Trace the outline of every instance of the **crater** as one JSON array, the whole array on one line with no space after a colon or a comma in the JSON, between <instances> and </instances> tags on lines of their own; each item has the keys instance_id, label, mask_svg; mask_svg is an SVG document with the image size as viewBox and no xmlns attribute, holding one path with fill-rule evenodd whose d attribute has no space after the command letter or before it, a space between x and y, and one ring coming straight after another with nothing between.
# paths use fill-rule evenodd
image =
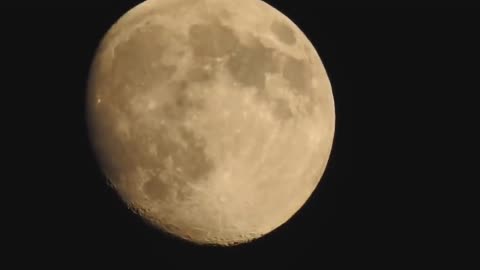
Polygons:
<instances>
[{"instance_id":1,"label":"crater","mask_svg":"<svg viewBox=\"0 0 480 270\"><path fill-rule=\"evenodd\" d=\"M277 39L282 42L288 45L294 45L296 42L296 38L294 32L291 27L289 27L286 23L279 21L274 21L271 25L271 30L274 34Z\"/></svg>"},{"instance_id":2,"label":"crater","mask_svg":"<svg viewBox=\"0 0 480 270\"><path fill-rule=\"evenodd\" d=\"M257 40L252 41L252 43L247 45L241 43L228 61L226 66L233 78L244 86L255 87L259 89L265 89L266 72L276 72L277 63L274 58L274 50L266 47Z\"/></svg>"}]
</instances>

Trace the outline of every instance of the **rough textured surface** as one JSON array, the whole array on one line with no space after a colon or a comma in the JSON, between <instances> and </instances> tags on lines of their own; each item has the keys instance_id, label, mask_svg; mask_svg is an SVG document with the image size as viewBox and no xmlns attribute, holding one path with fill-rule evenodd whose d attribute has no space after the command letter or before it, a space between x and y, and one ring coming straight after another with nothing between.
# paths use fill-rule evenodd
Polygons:
<instances>
[{"instance_id":1,"label":"rough textured surface","mask_svg":"<svg viewBox=\"0 0 480 270\"><path fill-rule=\"evenodd\" d=\"M278 11L258 0L231 1L223 0L148 0L125 14L108 32L100 45L92 66L88 92L88 118L92 140L100 163L112 186L132 209L153 225L177 236L197 243L228 245L246 242L268 233L288 220L305 202L316 187L324 170L331 150L335 121L333 98L329 81L321 61L312 45L298 27Z\"/></svg>"}]
</instances>

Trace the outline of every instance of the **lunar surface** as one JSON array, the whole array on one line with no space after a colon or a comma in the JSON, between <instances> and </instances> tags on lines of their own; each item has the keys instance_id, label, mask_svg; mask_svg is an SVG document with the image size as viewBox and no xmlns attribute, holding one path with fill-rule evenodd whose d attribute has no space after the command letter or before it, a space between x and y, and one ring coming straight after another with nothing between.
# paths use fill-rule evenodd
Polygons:
<instances>
[{"instance_id":1,"label":"lunar surface","mask_svg":"<svg viewBox=\"0 0 480 270\"><path fill-rule=\"evenodd\" d=\"M128 11L109 30L101 41L92 65L88 86L87 115L91 140L100 165L110 184L130 208L155 227L178 237L198 244L233 245L248 242L269 233L290 219L305 203L319 183L328 162L334 136L335 122L334 102L329 79L320 58L312 44L300 29L284 15L266 3L256 0L148 0Z\"/></svg>"}]
</instances>

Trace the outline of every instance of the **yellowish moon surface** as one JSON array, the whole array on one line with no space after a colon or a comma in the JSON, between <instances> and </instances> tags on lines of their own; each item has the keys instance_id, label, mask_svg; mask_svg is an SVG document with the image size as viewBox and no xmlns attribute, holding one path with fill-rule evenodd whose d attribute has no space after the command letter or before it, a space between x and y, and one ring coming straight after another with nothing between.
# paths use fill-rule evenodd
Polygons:
<instances>
[{"instance_id":1,"label":"yellowish moon surface","mask_svg":"<svg viewBox=\"0 0 480 270\"><path fill-rule=\"evenodd\" d=\"M131 9L118 20L105 35L98 49L92 65L88 86L87 115L91 140L100 165L109 182L129 207L155 227L181 238L200 244L231 245L247 242L265 235L289 220L305 203L319 183L328 162L334 136L335 122L334 100L328 76L319 56L310 41L294 23L279 11L259 0L148 0Z\"/></svg>"}]
</instances>

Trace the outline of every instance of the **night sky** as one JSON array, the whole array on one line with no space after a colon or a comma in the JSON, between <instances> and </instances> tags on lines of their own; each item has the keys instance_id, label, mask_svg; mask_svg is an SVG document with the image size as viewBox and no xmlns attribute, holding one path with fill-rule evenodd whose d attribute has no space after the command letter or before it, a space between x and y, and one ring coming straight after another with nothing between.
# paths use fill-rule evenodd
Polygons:
<instances>
[{"instance_id":1,"label":"night sky","mask_svg":"<svg viewBox=\"0 0 480 270\"><path fill-rule=\"evenodd\" d=\"M334 269L345 265L362 266L410 266L418 260L425 264L449 258L443 255L459 231L445 225L453 219L460 220L459 210L453 206L454 189L459 173L451 174L445 170L447 162L440 157L453 148L447 139L471 121L453 117L454 104L461 110L468 110L468 106L459 106L461 89L476 88L465 79L479 73L465 66L474 64L475 39L480 21L478 14L449 10L337 9L319 8L316 1L266 1L292 19L311 40L321 57L330 78L336 103L337 127L332 155L322 180L309 201L291 220L270 234L252 243L231 248L201 247L172 238L149 227L126 207L107 185L90 148L85 121L85 90L89 67L100 39L117 19L140 1L122 1L118 0L68 8L35 6L3 10L5 66L9 66L6 78L12 86L3 102L9 127L7 151L13 149L9 159L16 164L13 175L14 189L1 191L7 193L9 213L13 213L10 249L25 255L23 261L45 262L57 265L85 265L90 269L101 264L109 267L134 266L138 269L234 268L251 269Z\"/></svg>"}]
</instances>

